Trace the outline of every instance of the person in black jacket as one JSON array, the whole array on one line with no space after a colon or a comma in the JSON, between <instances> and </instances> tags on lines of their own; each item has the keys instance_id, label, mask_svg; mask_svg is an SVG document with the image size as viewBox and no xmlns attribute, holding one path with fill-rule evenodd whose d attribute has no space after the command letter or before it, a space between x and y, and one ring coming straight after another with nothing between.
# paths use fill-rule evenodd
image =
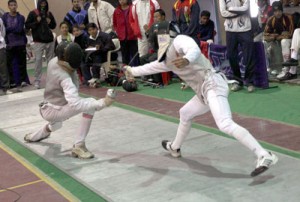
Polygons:
<instances>
[{"instance_id":1,"label":"person in black jacket","mask_svg":"<svg viewBox=\"0 0 300 202\"><path fill-rule=\"evenodd\" d=\"M51 30L56 28L56 22L54 17L49 10L48 1L46 0L39 0L37 4L37 9L32 10L28 15L25 25L26 29L31 29L34 43L33 48L36 60L35 61L35 77L34 86L38 89L40 88L40 84L42 73L42 57L44 50L46 53L47 64L54 56L54 38L53 34Z\"/></svg>"},{"instance_id":2,"label":"person in black jacket","mask_svg":"<svg viewBox=\"0 0 300 202\"><path fill-rule=\"evenodd\" d=\"M88 80L89 80L92 78L90 70L89 70L85 61L86 54L85 50L88 46L88 43L89 37L86 33L86 32L81 29L79 25L75 24L72 28L72 32L73 36L75 36L74 42L78 44L81 48L83 52L83 56L82 61L80 67L80 73L82 74L83 78L82 84L88 84Z\"/></svg>"},{"instance_id":3,"label":"person in black jacket","mask_svg":"<svg viewBox=\"0 0 300 202\"><path fill-rule=\"evenodd\" d=\"M88 63L90 63L92 67L92 78L89 82L91 86L93 86L97 85L100 81L99 82L100 76L100 70L101 64L107 61L107 55L108 51L116 49L115 48L115 46L110 35L104 32L99 31L95 23L90 23L87 25L87 29L90 36L88 42L88 47L90 48L94 48L96 49L91 52L89 52L87 58L89 59Z\"/></svg>"}]
</instances>

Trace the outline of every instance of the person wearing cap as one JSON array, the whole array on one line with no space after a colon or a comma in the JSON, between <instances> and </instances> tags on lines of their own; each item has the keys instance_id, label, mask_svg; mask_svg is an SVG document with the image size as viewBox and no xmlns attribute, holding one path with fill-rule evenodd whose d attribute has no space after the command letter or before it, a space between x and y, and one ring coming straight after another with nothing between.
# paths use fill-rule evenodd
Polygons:
<instances>
[{"instance_id":1,"label":"person wearing cap","mask_svg":"<svg viewBox=\"0 0 300 202\"><path fill-rule=\"evenodd\" d=\"M285 62L290 59L291 40L293 33L294 29L294 25L292 16L283 12L283 7L281 1L275 1L272 5L274 15L269 18L266 25L264 32L264 43L266 47L268 56L271 61L270 55L272 50L277 43L281 44L283 61ZM281 80L281 81L293 79L297 77L296 71L296 67L289 68L287 66L283 68L281 73L277 75L277 79Z\"/></svg>"},{"instance_id":2,"label":"person wearing cap","mask_svg":"<svg viewBox=\"0 0 300 202\"><path fill-rule=\"evenodd\" d=\"M242 89L245 84L249 93L253 92L255 91L254 84L254 71L255 65L254 54L254 45L251 21L250 14L250 0L233 0L229 1L225 0L219 0L219 5L221 14L225 19L224 23L226 34L226 39L227 53L229 61L233 74L233 78L238 81L238 83L234 83L231 88L231 91L238 91ZM239 52L238 49L239 45L242 51L243 61L245 68L245 74L243 79L241 74L238 57Z\"/></svg>"},{"instance_id":3,"label":"person wearing cap","mask_svg":"<svg viewBox=\"0 0 300 202\"><path fill-rule=\"evenodd\" d=\"M144 65L132 68L129 66L125 66L125 73L127 81L134 80L134 76L150 75L156 73L169 71L173 72L189 85L196 95L190 100L179 110L180 120L175 139L173 141L165 140L162 141L162 147L169 152L174 157L180 157L182 153L180 149L185 139L188 135L190 131L193 119L210 111L211 112L218 127L221 131L236 138L240 143L255 153L258 159L257 164L250 176L255 176L260 174L276 163L278 159L276 155L265 150L250 133L250 132L233 121L228 99L228 95L229 91L226 78L222 73L215 72L214 68L208 59L201 53L200 49L194 40L190 37L182 34L178 35L180 32L178 27L175 23L166 21L158 24L157 30L157 39L159 47L157 60Z\"/></svg>"},{"instance_id":4,"label":"person wearing cap","mask_svg":"<svg viewBox=\"0 0 300 202\"><path fill-rule=\"evenodd\" d=\"M98 111L109 106L114 102L115 94L110 88L106 96L106 97L98 100L91 98L81 98L78 91L79 85L78 77L76 69L80 67L82 55L82 51L79 45L75 43L70 43L62 42L57 46L56 51L57 57L53 58L48 64L46 84L44 95L44 100L39 104L41 117L48 122L48 123L33 133L26 134L24 138L25 142L38 142L49 137L51 133L61 128L64 121L78 114L82 113L82 117L79 129L76 136L72 151L72 156L82 159L87 159L95 157L86 147L85 140L90 128L95 111Z\"/></svg>"}]
</instances>

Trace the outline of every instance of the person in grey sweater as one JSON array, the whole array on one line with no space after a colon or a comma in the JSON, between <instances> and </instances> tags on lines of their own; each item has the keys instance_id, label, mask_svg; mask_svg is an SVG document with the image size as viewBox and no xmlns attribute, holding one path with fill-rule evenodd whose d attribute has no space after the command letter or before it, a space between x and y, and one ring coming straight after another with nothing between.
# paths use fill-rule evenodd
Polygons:
<instances>
[{"instance_id":1,"label":"person in grey sweater","mask_svg":"<svg viewBox=\"0 0 300 202\"><path fill-rule=\"evenodd\" d=\"M76 70L80 66L82 55L81 47L75 43L63 43L65 42L59 44L56 50L57 56L51 60L50 60L47 71L47 76L46 85L44 93L44 101L39 105L41 115L48 123L36 132L25 135L24 140L27 142L38 142L49 137L51 133L62 127L62 122L82 112L82 117L80 127L78 131L72 151L72 156L84 159L94 158L94 155L85 147L85 139L89 131L93 116L95 112L109 106L113 103L115 96L113 89L109 89L106 97L98 100L91 98L81 98L78 93L78 78Z\"/></svg>"},{"instance_id":2,"label":"person in grey sweater","mask_svg":"<svg viewBox=\"0 0 300 202\"><path fill-rule=\"evenodd\" d=\"M220 14L225 18L224 27L225 25L226 37L227 53L229 60L230 65L233 72L233 78L239 82L234 84L233 84L230 91L236 91L241 90L244 84L248 86L248 92L252 92L255 90L253 82L254 82L254 70L255 64L253 56L254 49L253 34L251 30L250 7L250 0L233 0L229 1L225 0L219 0ZM243 62L245 66L245 75L243 80L242 78L239 65L238 55L239 53L238 49L239 45L242 51Z\"/></svg>"}]
</instances>

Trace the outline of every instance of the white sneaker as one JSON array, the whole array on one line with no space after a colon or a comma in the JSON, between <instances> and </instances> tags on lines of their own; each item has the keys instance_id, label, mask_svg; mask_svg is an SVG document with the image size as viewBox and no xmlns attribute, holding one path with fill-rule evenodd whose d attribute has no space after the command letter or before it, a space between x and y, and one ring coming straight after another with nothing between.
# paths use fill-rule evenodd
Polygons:
<instances>
[{"instance_id":1,"label":"white sneaker","mask_svg":"<svg viewBox=\"0 0 300 202\"><path fill-rule=\"evenodd\" d=\"M284 67L283 69L282 67L282 72L277 75L278 80L279 79L285 76L286 74L289 70L288 68Z\"/></svg>"},{"instance_id":2,"label":"white sneaker","mask_svg":"<svg viewBox=\"0 0 300 202\"><path fill-rule=\"evenodd\" d=\"M274 154L270 152L269 151L269 155L267 156L263 156L257 160L257 164L255 169L251 174L252 177L256 176L266 171L271 165L275 165L277 163L278 159L278 157Z\"/></svg>"},{"instance_id":3,"label":"white sneaker","mask_svg":"<svg viewBox=\"0 0 300 202\"><path fill-rule=\"evenodd\" d=\"M85 143L81 143L74 145L72 149L72 156L76 158L83 159L89 159L94 158L94 154L93 154L86 148Z\"/></svg>"},{"instance_id":4,"label":"white sneaker","mask_svg":"<svg viewBox=\"0 0 300 202\"><path fill-rule=\"evenodd\" d=\"M34 140L31 140L31 134L33 133L29 133L24 136L24 141L30 143L35 142L39 142L45 139L49 138L49 137L51 133L50 132L44 137L39 138L41 139L36 140L32 141Z\"/></svg>"},{"instance_id":5,"label":"white sneaker","mask_svg":"<svg viewBox=\"0 0 300 202\"><path fill-rule=\"evenodd\" d=\"M28 84L26 82L22 82L21 85L21 87L26 87Z\"/></svg>"},{"instance_id":6,"label":"white sneaker","mask_svg":"<svg viewBox=\"0 0 300 202\"><path fill-rule=\"evenodd\" d=\"M171 146L172 144L173 143L167 140L163 140L162 142L162 146L165 150L169 151L172 156L176 158L181 157L181 153L180 148L178 149L173 150Z\"/></svg>"}]
</instances>

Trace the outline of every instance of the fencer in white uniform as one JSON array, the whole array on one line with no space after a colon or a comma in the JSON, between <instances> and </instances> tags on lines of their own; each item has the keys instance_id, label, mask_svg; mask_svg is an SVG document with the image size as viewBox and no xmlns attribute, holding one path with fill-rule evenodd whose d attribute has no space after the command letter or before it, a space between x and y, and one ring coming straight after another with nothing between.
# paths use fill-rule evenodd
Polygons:
<instances>
[{"instance_id":1,"label":"fencer in white uniform","mask_svg":"<svg viewBox=\"0 0 300 202\"><path fill-rule=\"evenodd\" d=\"M181 153L180 148L190 131L193 118L202 115L210 110L218 127L221 131L232 136L245 146L255 153L258 159L257 164L250 176L255 176L265 171L272 165L276 163L278 159L276 155L270 152L266 151L248 131L233 121L230 107L228 101L228 93L229 91L227 81L224 75L215 72L210 62L201 52L198 46L193 39L188 36L182 35L177 35L179 32L175 24L167 22L159 23L158 36L159 51L158 52L158 60L144 65L133 68L129 66L125 66L127 80L134 80L134 76L150 75L161 72L173 71L177 75L183 80L192 88L196 95L180 109L180 121L176 136L173 141L163 140L162 145L165 149L169 151L173 157L180 157Z\"/></svg>"},{"instance_id":2,"label":"fencer in white uniform","mask_svg":"<svg viewBox=\"0 0 300 202\"><path fill-rule=\"evenodd\" d=\"M72 156L84 159L92 158L95 156L85 147L85 139L89 131L94 113L106 107L110 106L113 102L116 94L110 88L105 98L97 100L93 98L83 98L79 96L78 89L79 85L77 72L76 70L79 66L81 62L82 54L81 48L77 44L73 43L67 44L69 43L62 42L56 47L58 57L53 58L48 64L47 73L46 85L44 93L44 100L40 105L40 114L48 123L36 132L25 135L24 140L27 142L38 142L50 136L50 133L55 131L62 127L62 122L82 112L82 117L79 129L72 150Z\"/></svg>"}]
</instances>

